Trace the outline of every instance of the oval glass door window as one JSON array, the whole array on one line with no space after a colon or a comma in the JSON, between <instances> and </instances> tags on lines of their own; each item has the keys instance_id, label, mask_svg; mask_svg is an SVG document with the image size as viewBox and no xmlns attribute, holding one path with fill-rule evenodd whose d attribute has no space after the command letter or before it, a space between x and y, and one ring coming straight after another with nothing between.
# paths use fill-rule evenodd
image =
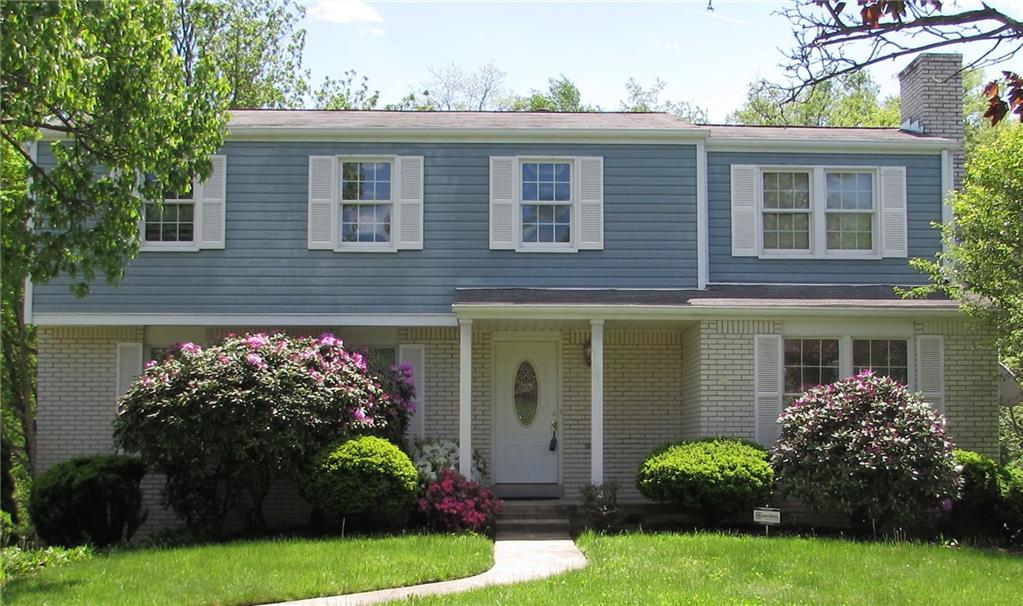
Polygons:
<instances>
[{"instance_id":1,"label":"oval glass door window","mask_svg":"<svg viewBox=\"0 0 1023 606\"><path fill-rule=\"evenodd\" d=\"M538 403L538 387L535 369L527 360L520 364L516 374L514 386L514 401L516 417L522 425L528 427L535 420Z\"/></svg>"}]
</instances>

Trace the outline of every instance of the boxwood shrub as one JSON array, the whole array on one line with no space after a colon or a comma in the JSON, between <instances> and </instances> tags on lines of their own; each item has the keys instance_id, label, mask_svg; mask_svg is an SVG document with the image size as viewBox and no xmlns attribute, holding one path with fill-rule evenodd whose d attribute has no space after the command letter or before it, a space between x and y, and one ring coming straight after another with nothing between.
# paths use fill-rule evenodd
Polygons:
<instances>
[{"instance_id":1,"label":"boxwood shrub","mask_svg":"<svg viewBox=\"0 0 1023 606\"><path fill-rule=\"evenodd\" d=\"M767 452L759 446L739 439L713 438L665 445L655 450L640 466L637 476L637 486L643 495L657 501L672 503L684 508L694 510L707 522L713 522L766 502L770 498L774 477Z\"/></svg>"},{"instance_id":2,"label":"boxwood shrub","mask_svg":"<svg viewBox=\"0 0 1023 606\"><path fill-rule=\"evenodd\" d=\"M67 547L85 544L106 546L129 540L144 520L140 483L146 472L146 467L140 459L121 455L96 455L75 458L55 465L33 481L29 503L29 512L39 536L48 544Z\"/></svg>"},{"instance_id":3,"label":"boxwood shrub","mask_svg":"<svg viewBox=\"0 0 1023 606\"><path fill-rule=\"evenodd\" d=\"M404 525L416 502L418 483L418 472L409 457L395 445L381 438L370 435L341 441L322 450L304 482L303 490L307 499L323 512L326 525L336 528L342 525L359 529L394 529Z\"/></svg>"}]
</instances>

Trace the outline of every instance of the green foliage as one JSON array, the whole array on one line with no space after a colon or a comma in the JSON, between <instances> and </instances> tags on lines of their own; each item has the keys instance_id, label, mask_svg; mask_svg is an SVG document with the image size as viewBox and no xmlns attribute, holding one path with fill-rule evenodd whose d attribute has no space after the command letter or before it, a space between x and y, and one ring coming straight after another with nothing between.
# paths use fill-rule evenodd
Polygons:
<instances>
[{"instance_id":1,"label":"green foliage","mask_svg":"<svg viewBox=\"0 0 1023 606\"><path fill-rule=\"evenodd\" d=\"M654 500L673 503L681 507L695 510L707 521L713 522L765 502L770 498L774 477L766 452L759 446L739 439L715 438L666 445L657 449L640 465L636 482L641 494Z\"/></svg>"},{"instance_id":2,"label":"green foliage","mask_svg":"<svg viewBox=\"0 0 1023 606\"><path fill-rule=\"evenodd\" d=\"M995 332L1001 356L1015 376L1023 376L1023 284L1023 182L1023 126L1014 123L990 130L990 141L978 145L967 160L965 185L962 190L952 194L951 199L955 221L941 227L945 250L934 259L912 259L911 264L929 277L930 285L913 290L910 294L920 297L940 290L956 302L964 312L987 323Z\"/></svg>"},{"instance_id":3,"label":"green foliage","mask_svg":"<svg viewBox=\"0 0 1023 606\"><path fill-rule=\"evenodd\" d=\"M1023 402L1015 405L1001 407L999 411L999 439L1002 461L1008 464L1023 466Z\"/></svg>"},{"instance_id":4,"label":"green foliage","mask_svg":"<svg viewBox=\"0 0 1023 606\"><path fill-rule=\"evenodd\" d=\"M225 516L238 506L249 528L263 529L262 503L274 480L301 475L319 450L338 437L370 431L390 435L406 426L411 393L411 372L391 381L400 388L390 393L381 387L360 353L347 351L340 340L326 332L318 338L291 338L284 334L231 336L208 348L185 342L162 361L148 363L142 375L123 396L114 429L114 441L166 475L163 499L199 537L219 535Z\"/></svg>"},{"instance_id":5,"label":"green foliage","mask_svg":"<svg viewBox=\"0 0 1023 606\"><path fill-rule=\"evenodd\" d=\"M648 87L643 86L633 78L629 78L625 85L627 98L620 103L622 111L631 112L668 112L691 124L706 124L708 120L706 109L684 101L678 102L661 99L661 95L667 83L657 77L653 84Z\"/></svg>"},{"instance_id":6,"label":"green foliage","mask_svg":"<svg viewBox=\"0 0 1023 606\"><path fill-rule=\"evenodd\" d=\"M887 377L876 376L869 372L808 390L780 414L781 434L776 444L772 460L782 493L793 495L817 510L836 511L849 515L852 522L880 529L924 522L941 507L951 507L951 499L957 496L959 477L943 417L903 386Z\"/></svg>"},{"instance_id":7,"label":"green foliage","mask_svg":"<svg viewBox=\"0 0 1023 606\"><path fill-rule=\"evenodd\" d=\"M582 104L580 91L576 85L563 74L556 78L549 78L547 91L533 90L527 95L515 98L508 109L515 111L543 111L568 112L584 112L599 111L597 107Z\"/></svg>"},{"instance_id":8,"label":"green foliage","mask_svg":"<svg viewBox=\"0 0 1023 606\"><path fill-rule=\"evenodd\" d=\"M1006 466L1000 477L1000 484L1001 500L999 508L1004 527L1010 541L1018 545L1023 545L1023 467L1013 466Z\"/></svg>"},{"instance_id":9,"label":"green foliage","mask_svg":"<svg viewBox=\"0 0 1023 606\"><path fill-rule=\"evenodd\" d=\"M377 106L379 99L379 91L369 91L368 77L362 76L360 80L356 70L349 70L344 72L343 77L336 79L326 77L322 85L314 94L314 105L315 109L340 110L368 110L373 109Z\"/></svg>"},{"instance_id":10,"label":"green foliage","mask_svg":"<svg viewBox=\"0 0 1023 606\"><path fill-rule=\"evenodd\" d=\"M67 547L84 544L107 546L128 541L144 520L140 483L146 472L146 465L137 458L120 455L96 455L75 458L55 465L36 479L33 485L29 506L29 511L39 535L46 543Z\"/></svg>"},{"instance_id":11,"label":"green foliage","mask_svg":"<svg viewBox=\"0 0 1023 606\"><path fill-rule=\"evenodd\" d=\"M726 118L726 122L743 125L843 127L899 127L899 101L897 97L879 98L879 87L866 71L860 71L821 83L800 94L796 100L787 102L788 90L764 81L750 83L745 104Z\"/></svg>"},{"instance_id":12,"label":"green foliage","mask_svg":"<svg viewBox=\"0 0 1023 606\"><path fill-rule=\"evenodd\" d=\"M418 486L418 473L408 456L392 443L377 437L366 436L342 441L323 450L305 480L303 490L306 497L325 514L327 525L335 528L344 525L349 527L394 529L404 525L414 505Z\"/></svg>"},{"instance_id":13,"label":"green foliage","mask_svg":"<svg viewBox=\"0 0 1023 606\"><path fill-rule=\"evenodd\" d=\"M949 521L952 532L960 536L979 534L991 535L999 531L1000 476L1001 470L997 462L990 458L972 451L953 450L956 462L961 469L962 482L960 495L952 507Z\"/></svg>"},{"instance_id":14,"label":"green foliage","mask_svg":"<svg viewBox=\"0 0 1023 606\"><path fill-rule=\"evenodd\" d=\"M302 70L305 30L298 26L305 17L305 7L293 0L174 0L175 15L171 32L176 53L182 58L187 77L193 76L193 66L202 61L208 61L227 87L227 99L231 108L302 108L308 88L308 70Z\"/></svg>"},{"instance_id":15,"label":"green foliage","mask_svg":"<svg viewBox=\"0 0 1023 606\"><path fill-rule=\"evenodd\" d=\"M42 549L23 549L19 547L5 547L0 550L0 589L11 581L43 570L61 566L91 558L93 554L92 548L86 545L70 548L53 546Z\"/></svg>"}]
</instances>

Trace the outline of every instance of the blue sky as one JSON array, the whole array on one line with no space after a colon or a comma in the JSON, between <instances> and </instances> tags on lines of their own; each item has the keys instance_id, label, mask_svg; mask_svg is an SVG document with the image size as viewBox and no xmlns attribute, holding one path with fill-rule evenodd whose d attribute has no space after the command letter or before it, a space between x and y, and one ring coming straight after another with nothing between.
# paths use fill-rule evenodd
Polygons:
<instances>
[{"instance_id":1,"label":"blue sky","mask_svg":"<svg viewBox=\"0 0 1023 606\"><path fill-rule=\"evenodd\" d=\"M711 120L718 122L742 103L748 83L759 78L781 79L782 49L790 47L792 38L787 20L772 13L784 3L775 1L714 0L714 12L705 11L707 0L619 2L526 0L494 2L387 0L383 1L330 0L307 3L305 60L317 85L325 75L338 76L349 68L369 77L371 87L380 90L382 103L395 101L430 77L427 70L453 63L468 71L491 61L506 74L505 86L517 92L546 88L547 79L563 74L579 85L584 102L615 110L625 95L624 84L630 76L647 86L658 77L667 82L664 98L689 101L708 109ZM898 93L896 74L908 59L875 67L871 72L886 94ZM1018 14L1021 7L1013 1L993 3ZM1023 56L1001 67L1023 71ZM952 11L957 3L969 8L979 1L945 2ZM969 56L980 50L961 49Z\"/></svg>"}]
</instances>

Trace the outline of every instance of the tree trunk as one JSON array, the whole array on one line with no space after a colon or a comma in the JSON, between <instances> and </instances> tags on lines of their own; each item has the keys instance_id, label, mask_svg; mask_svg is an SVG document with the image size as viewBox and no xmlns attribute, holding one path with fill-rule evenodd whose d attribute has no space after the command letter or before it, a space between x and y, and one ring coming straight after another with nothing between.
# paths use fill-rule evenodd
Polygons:
<instances>
[{"instance_id":1,"label":"tree trunk","mask_svg":"<svg viewBox=\"0 0 1023 606\"><path fill-rule=\"evenodd\" d=\"M9 387L9 399L8 404L19 420L23 434L25 452L29 472L34 475L36 462L36 439L35 405L36 397L34 367L33 361L35 353L33 328L26 325L24 319L24 281L16 287L17 295L13 301L4 301L12 307L4 315L3 338L4 370Z\"/></svg>"}]
</instances>

